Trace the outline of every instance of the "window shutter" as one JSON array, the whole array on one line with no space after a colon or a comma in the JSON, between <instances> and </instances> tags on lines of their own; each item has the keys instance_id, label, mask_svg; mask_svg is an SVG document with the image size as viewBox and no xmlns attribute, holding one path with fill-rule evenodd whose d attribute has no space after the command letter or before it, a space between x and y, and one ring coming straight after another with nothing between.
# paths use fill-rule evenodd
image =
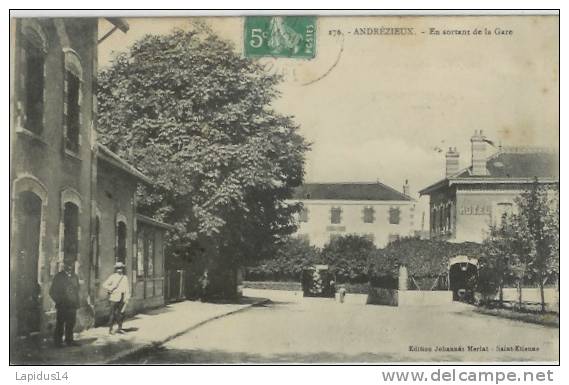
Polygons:
<instances>
[{"instance_id":1,"label":"window shutter","mask_svg":"<svg viewBox=\"0 0 569 385\"><path fill-rule=\"evenodd\" d=\"M68 88L68 72L65 66L65 58L63 57L63 94L63 128L65 144L64 144L67 148L68 132L67 118L68 110L68 105L67 105L69 89Z\"/></svg>"},{"instance_id":2,"label":"window shutter","mask_svg":"<svg viewBox=\"0 0 569 385\"><path fill-rule=\"evenodd\" d=\"M26 120L27 116L26 111L27 111L26 98L26 81L27 57L27 53L25 47L21 47L21 55L20 78L20 95L19 100L21 108L20 112L21 122L22 127L26 127ZM24 38L22 42L27 42Z\"/></svg>"}]
</instances>

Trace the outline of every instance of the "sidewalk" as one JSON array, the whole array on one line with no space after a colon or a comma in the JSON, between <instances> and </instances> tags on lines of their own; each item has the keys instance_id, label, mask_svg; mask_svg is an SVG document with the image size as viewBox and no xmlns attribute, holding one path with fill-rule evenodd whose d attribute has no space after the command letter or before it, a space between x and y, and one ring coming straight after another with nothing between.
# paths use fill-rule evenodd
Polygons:
<instances>
[{"instance_id":1,"label":"sidewalk","mask_svg":"<svg viewBox=\"0 0 569 385\"><path fill-rule=\"evenodd\" d=\"M124 322L125 334L108 335L108 327L103 326L86 330L76 335L76 340L82 346L74 347L55 348L51 340L44 341L39 345L25 344L18 346L17 351L9 357L12 364L49 365L74 365L107 364L150 346L162 344L208 322L249 308L269 301L263 298L245 297L238 303L203 303L195 301L186 301L165 306L143 314L139 314Z\"/></svg>"}]
</instances>

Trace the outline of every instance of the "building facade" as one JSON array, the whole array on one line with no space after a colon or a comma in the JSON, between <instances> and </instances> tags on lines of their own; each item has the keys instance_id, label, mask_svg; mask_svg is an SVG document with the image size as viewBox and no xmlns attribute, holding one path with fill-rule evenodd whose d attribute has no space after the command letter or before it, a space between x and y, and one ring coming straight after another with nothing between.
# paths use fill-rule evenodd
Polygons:
<instances>
[{"instance_id":1,"label":"building facade","mask_svg":"<svg viewBox=\"0 0 569 385\"><path fill-rule=\"evenodd\" d=\"M492 142L487 139L481 130L475 132L471 139L471 159L470 166L462 170L458 167L459 154L456 148L450 148L446 154L445 178L421 190L419 194L430 196L430 238L459 242L469 241L482 242L488 235L490 225L499 223L504 213L512 212L515 208L515 199L537 178L539 183L552 188L559 185L559 154L549 149L525 147L494 147Z\"/></svg>"},{"instance_id":2,"label":"building facade","mask_svg":"<svg viewBox=\"0 0 569 385\"><path fill-rule=\"evenodd\" d=\"M10 289L11 299L10 320L11 334L24 335L42 330L45 326L53 323L55 308L48 294L50 282L65 258L74 260L81 285L81 298L86 304L89 288L90 247L92 186L92 147L94 139L91 128L95 119L93 94L97 68L97 20L57 19L18 19L12 24L13 42L11 100L12 117L11 138L11 281Z\"/></svg>"},{"instance_id":3,"label":"building facade","mask_svg":"<svg viewBox=\"0 0 569 385\"><path fill-rule=\"evenodd\" d=\"M298 188L290 202L301 202L303 207L297 218L299 227L295 236L306 239L313 245L321 247L336 237L344 235L353 234L368 237L378 247L383 247L391 241L402 237L415 235L417 229L415 216L416 202L409 195L409 187L406 182L403 193L381 183L308 183Z\"/></svg>"},{"instance_id":4,"label":"building facade","mask_svg":"<svg viewBox=\"0 0 569 385\"><path fill-rule=\"evenodd\" d=\"M110 274L116 261L124 261L129 269L134 299L131 311L164 303L154 298L161 295L161 290L154 288L162 273L164 261L162 247L163 232L167 226L137 217L135 195L138 183L152 183L149 179L112 152L96 143L96 99L98 19L82 18L14 19L12 24L10 161L11 206L10 263L10 337L52 333L55 322L55 306L48 293L53 278L67 260L73 262L80 282L80 304L77 329L90 327L99 315L106 316L105 297L100 289L101 282ZM152 275L142 271L145 281L152 279L152 297L139 289L137 251L137 226L140 222L146 236L152 233L155 240ZM128 27L121 19L111 19L113 24L124 31Z\"/></svg>"},{"instance_id":5,"label":"building facade","mask_svg":"<svg viewBox=\"0 0 569 385\"><path fill-rule=\"evenodd\" d=\"M165 269L165 241L166 231L174 227L157 221L153 219L137 213L136 218L136 253L133 263L133 275L132 273L133 286L131 304L131 312L137 313L145 309L157 307L164 305L165 301L166 272Z\"/></svg>"}]
</instances>

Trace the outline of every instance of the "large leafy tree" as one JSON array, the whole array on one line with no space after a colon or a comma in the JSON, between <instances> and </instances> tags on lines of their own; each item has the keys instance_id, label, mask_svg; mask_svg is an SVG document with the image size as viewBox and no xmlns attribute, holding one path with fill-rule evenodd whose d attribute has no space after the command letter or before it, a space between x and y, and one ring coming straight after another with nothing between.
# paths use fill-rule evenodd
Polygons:
<instances>
[{"instance_id":1,"label":"large leafy tree","mask_svg":"<svg viewBox=\"0 0 569 385\"><path fill-rule=\"evenodd\" d=\"M498 291L499 303L502 307L503 299L503 288L511 279L514 275L512 264L520 261L519 255L524 251L519 249L519 244L516 240L516 223L512 221L511 215L504 213L499 222L491 225L488 238L484 240L482 245L483 249L483 254L479 262L479 271L478 290L486 295L493 295Z\"/></svg>"},{"instance_id":2,"label":"large leafy tree","mask_svg":"<svg viewBox=\"0 0 569 385\"><path fill-rule=\"evenodd\" d=\"M366 237L352 234L337 237L333 239L322 248L322 261L330 266L331 272L335 275L339 282L363 283L369 281L369 273L371 264L373 260L379 252L372 241Z\"/></svg>"},{"instance_id":3,"label":"large leafy tree","mask_svg":"<svg viewBox=\"0 0 569 385\"><path fill-rule=\"evenodd\" d=\"M493 282L500 292L502 285L512 277L517 282L518 292L518 305L522 307L522 290L524 282L536 283L540 290L541 310L545 312L544 285L548 279L556 279L559 275L559 192L557 186L550 186L538 183L537 179L521 194L516 199L516 209L513 213L505 214L501 219L501 223L490 227L490 235L484 243L484 255L481 261L481 275L484 279L482 283L492 286Z\"/></svg>"},{"instance_id":4,"label":"large leafy tree","mask_svg":"<svg viewBox=\"0 0 569 385\"><path fill-rule=\"evenodd\" d=\"M515 240L525 251L525 255L520 254L520 263L524 268L528 278L537 283L540 290L541 310L545 311L544 287L546 280L559 274L559 192L556 185L553 189L546 185L539 184L537 178L530 187L520 195L516 201L519 211L512 217L516 225Z\"/></svg>"},{"instance_id":5,"label":"large leafy tree","mask_svg":"<svg viewBox=\"0 0 569 385\"><path fill-rule=\"evenodd\" d=\"M299 281L303 271L315 264L322 263L320 252L318 248L311 246L307 240L295 237L289 237L279 244L274 257L261 261L257 264L248 268L247 273L248 279L253 280L275 280L279 281L284 280Z\"/></svg>"},{"instance_id":6,"label":"large leafy tree","mask_svg":"<svg viewBox=\"0 0 569 385\"><path fill-rule=\"evenodd\" d=\"M174 224L177 230L169 234L169 251L184 258L197 251L224 266L238 266L250 259L260 258L267 255L275 241L295 230L292 214L299 208L284 203L292 188L302 183L304 168L304 154L309 148L291 117L282 115L273 110L272 103L279 95L277 88L280 78L263 71L260 65L237 54L231 45L204 27L197 26L190 30L175 30L166 35L147 35L115 58L109 67L100 72L98 89L99 111L98 118L99 140L140 169L155 181L155 186L140 188L138 199L139 210Z\"/></svg>"}]
</instances>

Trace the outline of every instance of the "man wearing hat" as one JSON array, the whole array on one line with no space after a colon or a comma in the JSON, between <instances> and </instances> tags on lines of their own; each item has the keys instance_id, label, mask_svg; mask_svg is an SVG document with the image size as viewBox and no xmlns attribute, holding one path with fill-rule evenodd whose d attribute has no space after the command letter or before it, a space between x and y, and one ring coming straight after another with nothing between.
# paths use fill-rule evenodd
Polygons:
<instances>
[{"instance_id":1,"label":"man wearing hat","mask_svg":"<svg viewBox=\"0 0 569 385\"><path fill-rule=\"evenodd\" d=\"M78 343L74 341L73 331L76 320L76 311L79 306L79 281L74 269L74 261L68 259L64 261L63 270L56 274L52 282L49 293L56 305L56 324L54 332L54 342L57 347L62 347L63 336L65 333L65 343L69 346L78 346Z\"/></svg>"},{"instance_id":2,"label":"man wearing hat","mask_svg":"<svg viewBox=\"0 0 569 385\"><path fill-rule=\"evenodd\" d=\"M117 333L123 334L122 325L126 306L130 297L130 287L125 272L125 265L121 262L117 262L115 265L115 272L109 276L103 285L104 289L107 291L109 298L111 313L110 311L109 326L109 334L113 334L113 327L115 322L117 323L118 327Z\"/></svg>"}]
</instances>

